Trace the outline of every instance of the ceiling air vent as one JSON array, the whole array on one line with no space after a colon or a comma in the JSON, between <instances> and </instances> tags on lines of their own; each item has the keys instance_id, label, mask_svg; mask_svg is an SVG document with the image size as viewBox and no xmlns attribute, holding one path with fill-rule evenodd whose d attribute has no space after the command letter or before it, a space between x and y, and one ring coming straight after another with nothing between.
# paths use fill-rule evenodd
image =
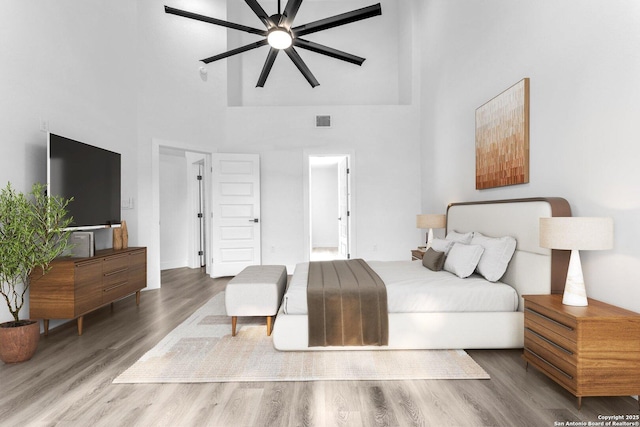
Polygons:
<instances>
[{"instance_id":1,"label":"ceiling air vent","mask_svg":"<svg viewBox=\"0 0 640 427\"><path fill-rule=\"evenodd\" d=\"M326 128L331 127L331 116L329 115L317 115L316 118L316 127L322 127Z\"/></svg>"}]
</instances>

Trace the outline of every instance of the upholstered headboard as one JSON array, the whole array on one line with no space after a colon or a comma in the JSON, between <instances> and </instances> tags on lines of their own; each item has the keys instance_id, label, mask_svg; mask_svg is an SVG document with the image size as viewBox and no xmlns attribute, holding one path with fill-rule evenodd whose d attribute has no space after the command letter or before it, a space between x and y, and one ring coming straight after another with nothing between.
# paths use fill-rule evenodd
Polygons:
<instances>
[{"instance_id":1,"label":"upholstered headboard","mask_svg":"<svg viewBox=\"0 0 640 427\"><path fill-rule=\"evenodd\" d=\"M517 240L516 250L504 276L500 281L513 286L520 296L530 294L563 293L569 258L569 251L553 251L539 246L539 217L571 216L571 210L568 202L562 198L542 198L533 198L475 202L453 203L447 207L447 234L451 229L460 232L478 231L485 235L494 237L511 236ZM524 307L521 300L520 311Z\"/></svg>"}]
</instances>

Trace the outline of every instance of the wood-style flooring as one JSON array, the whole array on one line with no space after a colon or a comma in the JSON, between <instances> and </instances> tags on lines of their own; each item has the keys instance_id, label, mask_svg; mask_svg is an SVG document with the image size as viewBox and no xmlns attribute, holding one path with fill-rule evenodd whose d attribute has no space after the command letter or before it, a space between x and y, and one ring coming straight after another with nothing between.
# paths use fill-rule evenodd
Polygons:
<instances>
[{"instance_id":1,"label":"wood-style flooring","mask_svg":"<svg viewBox=\"0 0 640 427\"><path fill-rule=\"evenodd\" d=\"M134 297L128 297L85 317L83 336L78 336L73 321L51 331L49 336L41 338L37 353L31 361L14 365L0 365L0 426L295 426L558 426L573 422L598 422L600 415L638 415L638 402L630 397L584 397L581 411L577 409L575 398L532 368L526 371L518 350L469 351L470 355L490 374L491 380L339 381L319 382L175 384L112 384L112 380L127 368L212 296L224 289L227 279L210 279L199 270L178 269L162 272L162 289L143 292L140 306L136 307Z\"/></svg>"}]
</instances>

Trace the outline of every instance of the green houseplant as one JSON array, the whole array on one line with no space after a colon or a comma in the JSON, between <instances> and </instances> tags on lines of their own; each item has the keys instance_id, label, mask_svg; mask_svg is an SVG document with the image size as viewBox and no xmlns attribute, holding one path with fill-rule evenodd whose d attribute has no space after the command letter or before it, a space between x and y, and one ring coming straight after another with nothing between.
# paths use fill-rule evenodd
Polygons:
<instances>
[{"instance_id":1,"label":"green houseplant","mask_svg":"<svg viewBox=\"0 0 640 427\"><path fill-rule=\"evenodd\" d=\"M35 351L39 337L39 324L38 320L20 319L20 311L24 305L26 295L30 282L30 277L36 269L45 275L50 263L69 248L69 231L65 230L73 220L68 215L67 206L72 199L66 200L56 196L47 196L44 185L36 183L29 194L18 192L9 184L0 192L0 293L14 319L0 324L0 359L7 363L12 363L29 360Z\"/></svg>"}]
</instances>

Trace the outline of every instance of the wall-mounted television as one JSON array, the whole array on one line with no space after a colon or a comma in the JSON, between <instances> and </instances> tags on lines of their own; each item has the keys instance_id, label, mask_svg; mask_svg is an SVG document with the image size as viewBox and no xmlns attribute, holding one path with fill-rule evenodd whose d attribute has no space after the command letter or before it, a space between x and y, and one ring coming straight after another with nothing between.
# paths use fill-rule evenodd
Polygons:
<instances>
[{"instance_id":1,"label":"wall-mounted television","mask_svg":"<svg viewBox=\"0 0 640 427\"><path fill-rule=\"evenodd\" d=\"M120 154L58 135L49 132L47 148L48 152L47 174L48 194L60 196L66 199L73 197L73 201L68 206L69 212L73 219L70 229L80 230L104 228L121 223L121 158Z\"/></svg>"}]
</instances>

